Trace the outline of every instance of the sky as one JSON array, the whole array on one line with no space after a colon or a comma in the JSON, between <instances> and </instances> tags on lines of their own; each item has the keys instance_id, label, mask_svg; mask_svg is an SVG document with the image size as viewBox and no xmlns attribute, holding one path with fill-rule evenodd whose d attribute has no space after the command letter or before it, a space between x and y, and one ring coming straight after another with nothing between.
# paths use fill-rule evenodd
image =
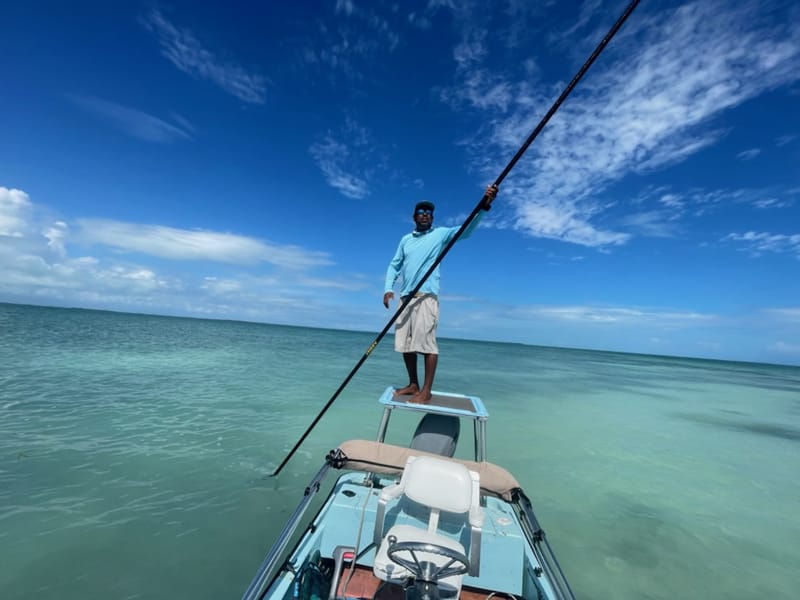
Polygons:
<instances>
[{"instance_id":1,"label":"sky","mask_svg":"<svg viewBox=\"0 0 800 600\"><path fill-rule=\"evenodd\" d=\"M458 226L469 215L628 3L602 0L397 1L335 0L327 2L92 2L5 2L0 20L0 301L380 332L394 313L381 305L386 269L401 236L413 229L412 208L421 198L436 202L434 226ZM503 182L493 208L470 238L456 244L442 263L440 336L613 351L800 365L800 5L792 1L706 0L679 2L644 0Z\"/></svg>"}]
</instances>

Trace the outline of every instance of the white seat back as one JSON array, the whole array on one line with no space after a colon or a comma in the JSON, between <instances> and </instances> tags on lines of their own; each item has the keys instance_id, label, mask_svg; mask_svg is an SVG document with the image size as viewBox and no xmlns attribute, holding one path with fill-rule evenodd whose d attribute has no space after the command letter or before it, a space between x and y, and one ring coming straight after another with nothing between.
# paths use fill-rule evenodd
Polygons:
<instances>
[{"instance_id":1,"label":"white seat back","mask_svg":"<svg viewBox=\"0 0 800 600\"><path fill-rule=\"evenodd\" d=\"M483 525L483 511L480 505L480 485L479 474L470 470L460 462L429 456L409 456L399 483L384 488L379 497L375 523L374 538L377 548L374 570L377 577L386 580L407 576L407 570L392 564L387 555L387 538L393 534L400 541L425 541L452 548L463 554L464 548L459 542L437 532L441 512L461 514L468 513L467 518L470 528L469 575L478 576L480 569L481 529ZM384 532L384 524L388 503L403 496L430 510L427 531L404 525L394 525L389 532ZM460 589L461 576L454 576L447 585L453 584L456 590Z\"/></svg>"},{"instance_id":2,"label":"white seat back","mask_svg":"<svg viewBox=\"0 0 800 600\"><path fill-rule=\"evenodd\" d=\"M416 502L432 509L456 513L466 513L472 504L472 478L468 469L462 464L432 457L423 456L409 458L401 480L404 495Z\"/></svg>"}]
</instances>

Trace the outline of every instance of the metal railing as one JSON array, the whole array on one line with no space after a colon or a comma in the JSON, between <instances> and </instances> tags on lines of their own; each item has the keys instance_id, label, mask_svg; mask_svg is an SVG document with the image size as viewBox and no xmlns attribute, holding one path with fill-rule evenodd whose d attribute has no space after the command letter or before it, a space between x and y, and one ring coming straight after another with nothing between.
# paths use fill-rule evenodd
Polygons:
<instances>
[{"instance_id":1,"label":"metal railing","mask_svg":"<svg viewBox=\"0 0 800 600\"><path fill-rule=\"evenodd\" d=\"M256 575L241 600L260 600L274 577L280 564L280 560L308 507L320 489L320 485L326 476L330 467L326 462L320 469L305 489L303 498L292 514L261 565Z\"/></svg>"}]
</instances>

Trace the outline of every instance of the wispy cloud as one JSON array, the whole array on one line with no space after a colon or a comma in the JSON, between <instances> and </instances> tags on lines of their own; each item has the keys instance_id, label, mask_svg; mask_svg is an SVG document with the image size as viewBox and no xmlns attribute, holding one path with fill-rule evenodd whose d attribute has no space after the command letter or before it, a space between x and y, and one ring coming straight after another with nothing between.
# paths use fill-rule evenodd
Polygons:
<instances>
[{"instance_id":1,"label":"wispy cloud","mask_svg":"<svg viewBox=\"0 0 800 600\"><path fill-rule=\"evenodd\" d=\"M329 265L333 262L326 253L310 251L294 246L279 246L257 239L223 232L189 230L157 225L134 224L104 219L77 219L79 230L75 237L84 244L105 246L126 252L131 252L173 260L202 260L245 265L266 262L283 268L298 269Z\"/></svg>"},{"instance_id":2,"label":"wispy cloud","mask_svg":"<svg viewBox=\"0 0 800 600\"><path fill-rule=\"evenodd\" d=\"M769 209L786 208L792 206L792 202L787 199L781 199L773 197L760 197L753 202L753 204L756 208L763 209Z\"/></svg>"},{"instance_id":3,"label":"wispy cloud","mask_svg":"<svg viewBox=\"0 0 800 600\"><path fill-rule=\"evenodd\" d=\"M345 171L345 165L348 161L349 151L346 145L333 139L330 135L326 135L323 139L313 144L310 148L310 152L323 174L327 183L344 195L350 198L359 199L364 198L368 193L368 184L363 178Z\"/></svg>"},{"instance_id":4,"label":"wispy cloud","mask_svg":"<svg viewBox=\"0 0 800 600\"><path fill-rule=\"evenodd\" d=\"M346 197L357 199L365 198L369 193L369 182L374 171L385 168L381 154L367 129L351 118L347 118L341 130L335 135L329 132L310 146L309 152L322 172L327 183Z\"/></svg>"},{"instance_id":5,"label":"wispy cloud","mask_svg":"<svg viewBox=\"0 0 800 600\"><path fill-rule=\"evenodd\" d=\"M541 306L519 308L514 310L515 315L526 319L543 318L549 320L576 322L591 324L659 324L666 328L671 328L681 326L695 326L699 323L711 323L718 319L716 315L693 312L645 309L626 307L561 306L553 307Z\"/></svg>"},{"instance_id":6,"label":"wispy cloud","mask_svg":"<svg viewBox=\"0 0 800 600\"><path fill-rule=\"evenodd\" d=\"M792 234L788 235L763 232L748 231L744 233L731 233L724 237L722 241L737 243L741 245L743 250L749 253L753 256L760 256L766 253L788 253L800 258L800 234Z\"/></svg>"},{"instance_id":7,"label":"wispy cloud","mask_svg":"<svg viewBox=\"0 0 800 600\"><path fill-rule=\"evenodd\" d=\"M737 154L737 158L744 161L752 160L761 154L761 149L757 148L753 148L741 152Z\"/></svg>"},{"instance_id":8,"label":"wispy cloud","mask_svg":"<svg viewBox=\"0 0 800 600\"><path fill-rule=\"evenodd\" d=\"M609 47L599 63L547 127L505 183L504 196L513 202L514 214L507 224L535 237L545 237L588 246L609 246L628 242L630 234L596 224L614 203L597 200L611 184L632 173L655 170L684 160L721 139L727 132L713 125L713 119L725 111L770 90L796 82L800 77L800 25L796 19L787 19L782 27L766 27L758 17L762 6L756 2L727 3L710 0L702 0L656 13L643 6ZM476 166L493 175L503 167L492 157L513 155L525 134L532 131L557 92L523 83L511 83L512 99L505 114L498 115L502 102L487 105L484 99L477 101L473 82L483 80L484 89L502 89L496 73L490 76L479 52L457 56L457 68L463 72L459 87L449 92L476 109L492 109L488 129L480 133L473 148Z\"/></svg>"},{"instance_id":9,"label":"wispy cloud","mask_svg":"<svg viewBox=\"0 0 800 600\"><path fill-rule=\"evenodd\" d=\"M304 48L303 57L306 65L317 65L323 67L326 75L332 77L340 73L350 80L359 81L364 78L364 71L372 68L381 62L380 56L393 52L402 41L396 26L373 10L369 3L356 3L350 0L337 0L334 6L334 14L339 18L325 21L320 20L316 22L315 39Z\"/></svg>"},{"instance_id":10,"label":"wispy cloud","mask_svg":"<svg viewBox=\"0 0 800 600\"><path fill-rule=\"evenodd\" d=\"M676 235L679 229L670 211L662 210L653 210L641 212L633 213L623 217L621 223L627 229L639 235L650 237L670 238Z\"/></svg>"},{"instance_id":11,"label":"wispy cloud","mask_svg":"<svg viewBox=\"0 0 800 600\"><path fill-rule=\"evenodd\" d=\"M266 95L267 79L260 74L248 71L243 67L233 62L220 60L213 52L204 47L191 31L177 27L172 23L158 10L152 10L140 21L148 30L155 35L161 48L162 55L172 62L175 67L192 76L210 81L228 93L247 103L260 104L264 102Z\"/></svg>"},{"instance_id":12,"label":"wispy cloud","mask_svg":"<svg viewBox=\"0 0 800 600\"><path fill-rule=\"evenodd\" d=\"M183 118L176 115L172 116L174 123L161 119L134 108L128 107L95 97L89 96L68 95L67 97L72 103L103 120L112 126L131 136L148 142L165 143L181 140L191 139L193 128L190 123Z\"/></svg>"},{"instance_id":13,"label":"wispy cloud","mask_svg":"<svg viewBox=\"0 0 800 600\"><path fill-rule=\"evenodd\" d=\"M694 188L684 191L678 191L669 186L647 187L633 198L630 204L638 212L621 218L621 222L626 225L631 223L631 218L636 219L640 207L655 207L643 211L651 217L661 217L665 226L672 228L677 227L684 216L697 217L708 215L734 205L748 205L758 209L778 209L791 207L794 202L793 197L797 191L776 188L758 189L720 189L708 190L700 188ZM645 233L644 227L640 232Z\"/></svg>"}]
</instances>

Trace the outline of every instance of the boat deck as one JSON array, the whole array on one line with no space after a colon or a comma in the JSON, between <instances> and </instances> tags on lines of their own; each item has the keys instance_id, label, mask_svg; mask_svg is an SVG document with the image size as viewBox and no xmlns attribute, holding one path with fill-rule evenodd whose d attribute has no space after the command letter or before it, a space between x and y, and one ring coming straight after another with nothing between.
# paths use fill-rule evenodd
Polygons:
<instances>
[{"instance_id":1,"label":"boat deck","mask_svg":"<svg viewBox=\"0 0 800 600\"><path fill-rule=\"evenodd\" d=\"M482 529L481 552L481 574L479 578L464 576L464 586L506 592L518 595L522 593L520 585L524 578L523 569L526 542L509 505L494 497L487 497L484 509L484 525ZM349 473L340 478L334 491L326 518L320 524L320 551L323 556L331 556L335 548L346 540L360 552L373 542L378 494L378 490L363 485L364 473ZM387 511L386 528L396 524L408 524L425 529L427 525L427 515L401 509L398 504ZM439 527L461 540L464 546L468 544L468 531L462 528L463 522L450 522L444 514ZM360 565L371 569L375 554L374 548L364 554L358 561ZM359 540L354 539L359 528L362 532Z\"/></svg>"}]
</instances>

